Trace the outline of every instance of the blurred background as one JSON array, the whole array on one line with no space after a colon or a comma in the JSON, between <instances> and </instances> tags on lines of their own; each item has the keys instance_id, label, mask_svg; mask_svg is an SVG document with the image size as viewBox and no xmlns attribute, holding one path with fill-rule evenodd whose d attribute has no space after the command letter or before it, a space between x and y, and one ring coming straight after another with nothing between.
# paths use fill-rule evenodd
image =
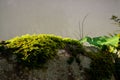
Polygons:
<instances>
[{"instance_id":1,"label":"blurred background","mask_svg":"<svg viewBox=\"0 0 120 80\"><path fill-rule=\"evenodd\" d=\"M33 33L40 34L40 33L47 34L52 34L59 35L63 37L68 37L78 39L80 38L81 31L83 34L83 36L89 36L93 37L97 36L108 35L109 33L113 33L120 28L113 23L115 22L109 19L114 15L120 16L120 0L0 0L0 40L6 40L14 37L19 36L26 34L35 34ZM80 29L83 27L83 30Z\"/></svg>"}]
</instances>

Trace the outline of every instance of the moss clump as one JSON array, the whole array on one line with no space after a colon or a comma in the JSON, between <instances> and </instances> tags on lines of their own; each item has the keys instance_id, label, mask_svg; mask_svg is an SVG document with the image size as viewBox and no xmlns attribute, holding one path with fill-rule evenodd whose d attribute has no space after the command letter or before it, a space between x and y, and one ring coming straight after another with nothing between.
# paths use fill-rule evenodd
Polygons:
<instances>
[{"instance_id":1,"label":"moss clump","mask_svg":"<svg viewBox=\"0 0 120 80\"><path fill-rule=\"evenodd\" d=\"M20 37L16 37L12 39L6 41L10 43L6 45L8 46L7 47L12 51L15 56L16 54L16 59L19 64L25 67L32 68L38 68L43 67L45 63L46 63L50 60L54 58L55 58L56 54L57 56L57 51L60 49L65 49L67 46L67 44L71 45L75 44L74 45L78 44L77 45L81 44L76 40L73 40L69 38L66 39L65 37L65 39L59 36L57 36L49 34L40 34L36 35L38 34L31 35L27 34L28 35L24 35Z\"/></svg>"},{"instance_id":2,"label":"moss clump","mask_svg":"<svg viewBox=\"0 0 120 80\"><path fill-rule=\"evenodd\" d=\"M36 68L43 67L43 65L49 61L49 60L54 58L56 55L57 51L59 48L63 48L64 46L63 41L62 43L62 38L57 36L44 34L35 35L37 34L32 35L28 35L28 34L26 35L22 35L24 36L14 38L7 41L8 42L10 43L6 45L8 46L7 47L12 50L13 54L16 55L16 59L18 63L26 67L32 68Z\"/></svg>"},{"instance_id":3,"label":"moss clump","mask_svg":"<svg viewBox=\"0 0 120 80\"><path fill-rule=\"evenodd\" d=\"M113 57L112 58L113 54L114 53L110 53L105 51L100 50L97 52L86 52L86 54L85 55L89 57L90 59L91 57L91 60L90 69L86 69L86 71L89 75L89 80L110 80L114 70L114 66Z\"/></svg>"}]
</instances>

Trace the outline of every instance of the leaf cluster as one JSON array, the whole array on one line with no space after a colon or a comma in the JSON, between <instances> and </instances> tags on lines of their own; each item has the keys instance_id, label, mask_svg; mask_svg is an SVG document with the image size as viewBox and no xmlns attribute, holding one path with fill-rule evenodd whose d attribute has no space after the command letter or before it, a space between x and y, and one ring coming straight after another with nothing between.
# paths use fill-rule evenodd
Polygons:
<instances>
[{"instance_id":1,"label":"leaf cluster","mask_svg":"<svg viewBox=\"0 0 120 80\"><path fill-rule=\"evenodd\" d=\"M112 20L118 25L119 25L120 28L120 18L118 16L112 15L111 20Z\"/></svg>"}]
</instances>

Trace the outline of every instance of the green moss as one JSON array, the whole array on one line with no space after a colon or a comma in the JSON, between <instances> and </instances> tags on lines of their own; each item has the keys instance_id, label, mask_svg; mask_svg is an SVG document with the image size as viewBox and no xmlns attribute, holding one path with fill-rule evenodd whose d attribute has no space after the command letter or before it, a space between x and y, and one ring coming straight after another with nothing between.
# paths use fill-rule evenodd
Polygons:
<instances>
[{"instance_id":1,"label":"green moss","mask_svg":"<svg viewBox=\"0 0 120 80\"><path fill-rule=\"evenodd\" d=\"M112 58L112 54L111 53L107 54L101 51L102 52L94 53L87 53L87 54L92 60L90 65L90 69L88 71L89 76L90 74L90 80L110 80L111 77L113 73L114 67L113 61Z\"/></svg>"},{"instance_id":2,"label":"green moss","mask_svg":"<svg viewBox=\"0 0 120 80\"><path fill-rule=\"evenodd\" d=\"M120 50L120 34L118 34L119 40L117 49Z\"/></svg>"},{"instance_id":3,"label":"green moss","mask_svg":"<svg viewBox=\"0 0 120 80\"><path fill-rule=\"evenodd\" d=\"M20 37L16 37L12 39L6 41L10 43L6 45L8 46L7 47L12 50L13 54L16 55L16 59L18 63L26 67L33 68L39 68L45 66L43 65L49 61L49 60L54 59L57 54L57 51L60 49L65 49L66 47L70 47L70 44L71 45L77 45L81 46L80 45L79 41L70 39L71 38L62 38L62 37L49 34L40 34L36 35L38 34L31 35L27 34L28 35L24 35ZM72 52L75 54L78 52ZM78 51L75 49L75 50L73 49L74 51ZM69 48L69 52L70 50L70 48ZM73 48L72 46L71 48Z\"/></svg>"},{"instance_id":4,"label":"green moss","mask_svg":"<svg viewBox=\"0 0 120 80\"><path fill-rule=\"evenodd\" d=\"M36 68L41 67L51 59L52 59L56 56L57 50L64 47L64 45L62 41L62 38L54 35L41 34L37 35L36 34L32 35L22 35L24 36L14 38L10 40L8 40L9 44L7 44L7 47L12 50L13 50L13 54L14 54L18 57L16 58L18 63L23 65L24 66L31 68Z\"/></svg>"}]
</instances>

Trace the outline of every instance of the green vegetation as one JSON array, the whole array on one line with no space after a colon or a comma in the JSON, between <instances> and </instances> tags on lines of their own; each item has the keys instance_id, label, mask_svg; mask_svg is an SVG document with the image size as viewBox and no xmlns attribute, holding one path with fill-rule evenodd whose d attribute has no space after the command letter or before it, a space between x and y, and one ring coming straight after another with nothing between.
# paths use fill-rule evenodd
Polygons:
<instances>
[{"instance_id":1,"label":"green vegetation","mask_svg":"<svg viewBox=\"0 0 120 80\"><path fill-rule=\"evenodd\" d=\"M114 68L112 59L111 54L96 53L96 56L93 52L93 56L91 53L92 57L92 61L90 65L90 70L88 72L90 76L90 80L110 80L113 73Z\"/></svg>"},{"instance_id":2,"label":"green vegetation","mask_svg":"<svg viewBox=\"0 0 120 80\"><path fill-rule=\"evenodd\" d=\"M111 18L111 20L113 20L117 26L118 25L120 28L120 18L117 16L113 15Z\"/></svg>"},{"instance_id":3,"label":"green vegetation","mask_svg":"<svg viewBox=\"0 0 120 80\"><path fill-rule=\"evenodd\" d=\"M48 62L50 60L54 59L57 55L58 50L62 49L66 49L69 53L70 51L71 50L77 51L70 54L76 56L75 52L76 53L79 53L77 52L81 50L80 49L81 45L80 45L79 41L68 38L62 38L62 37L49 34L40 34L36 35L38 34L31 35L27 34L28 35L24 35L20 37L16 37L12 39L5 41L9 44L4 45L8 48L7 53L9 53L15 55L16 57L17 64L24 66L22 67L27 67L31 69L36 68L40 68L44 67L44 64ZM74 49L71 49L72 47ZM2 47L1 48L2 50Z\"/></svg>"},{"instance_id":4,"label":"green vegetation","mask_svg":"<svg viewBox=\"0 0 120 80\"><path fill-rule=\"evenodd\" d=\"M104 49L104 48L106 44L107 48L108 46L110 51L108 52L115 52L113 51L117 48L115 47L118 47L119 37L116 35L110 37L108 36L103 36L91 38L92 37L86 37L80 40L81 43L87 42L92 46L99 47L97 48L103 49Z\"/></svg>"},{"instance_id":5,"label":"green vegetation","mask_svg":"<svg viewBox=\"0 0 120 80\"><path fill-rule=\"evenodd\" d=\"M105 52L101 51L97 53L93 53L93 52L90 53L85 51L82 45L79 40L75 40L68 38L61 38L63 37L47 34L35 34L33 35L24 35L20 37L16 37L12 39L8 40L1 44L0 49L3 49L4 54L6 54L6 53L11 55L15 55L16 56L15 60L16 59L17 64L19 64L19 66L26 67L30 69L34 69L43 68L45 64L49 61L53 59L57 56L57 51L61 49L64 49L69 53L70 57L67 62L70 66L74 60L75 60L81 70L81 62L78 55L81 54L87 56L92 59L91 65L90 66L90 70L86 71L93 77L90 77L90 80L98 80L109 79L113 72L113 63L111 55L111 53L109 54ZM112 41L110 40L107 38L108 41L111 41L110 43L115 40L116 40L116 36ZM7 52L4 52L5 51Z\"/></svg>"},{"instance_id":6,"label":"green vegetation","mask_svg":"<svg viewBox=\"0 0 120 80\"><path fill-rule=\"evenodd\" d=\"M16 55L16 59L19 64L25 67L32 68L38 68L43 67L45 63L46 63L50 60L54 58L56 56L57 50L64 47L64 45L62 41L62 38L57 36L51 35L42 34L40 35L24 35L20 37L17 37L7 41L8 42L10 43L6 45L8 46L7 47L12 50L13 54Z\"/></svg>"}]
</instances>

